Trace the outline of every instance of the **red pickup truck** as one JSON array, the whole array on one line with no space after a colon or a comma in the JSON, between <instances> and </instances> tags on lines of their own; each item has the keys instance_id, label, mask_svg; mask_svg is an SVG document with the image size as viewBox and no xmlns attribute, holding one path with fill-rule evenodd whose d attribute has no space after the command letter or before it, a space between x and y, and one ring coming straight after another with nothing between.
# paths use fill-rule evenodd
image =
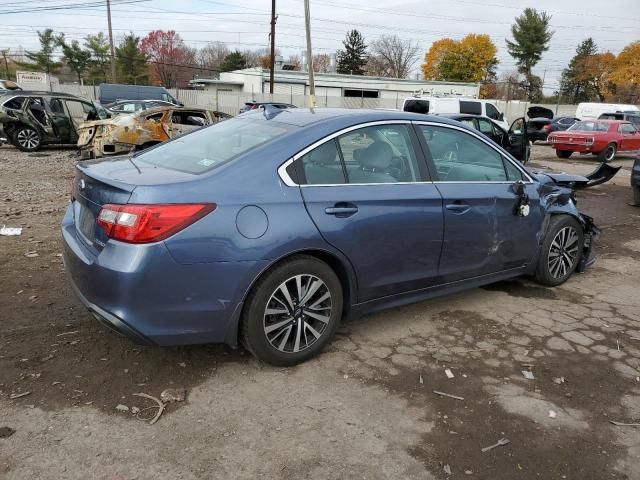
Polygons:
<instances>
[{"instance_id":1,"label":"red pickup truck","mask_svg":"<svg viewBox=\"0 0 640 480\"><path fill-rule=\"evenodd\" d=\"M640 132L631 122L614 120L584 120L576 123L564 132L554 132L548 136L548 140L559 158L568 159L574 151L583 154L590 153L597 156L601 161L606 162L613 160L617 152L640 150Z\"/></svg>"}]
</instances>

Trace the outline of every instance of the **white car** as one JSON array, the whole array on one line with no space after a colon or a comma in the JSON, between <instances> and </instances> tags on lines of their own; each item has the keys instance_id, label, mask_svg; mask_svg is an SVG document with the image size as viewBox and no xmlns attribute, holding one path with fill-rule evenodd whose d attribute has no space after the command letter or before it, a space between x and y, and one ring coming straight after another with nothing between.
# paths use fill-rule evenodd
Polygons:
<instances>
[{"instance_id":1,"label":"white car","mask_svg":"<svg viewBox=\"0 0 640 480\"><path fill-rule=\"evenodd\" d=\"M509 130L509 125L506 121L503 113L499 111L494 101L482 99L424 96L415 96L405 98L403 102L402 110L410 112L428 114L458 114L481 115L491 119L500 125L506 130Z\"/></svg>"},{"instance_id":2,"label":"white car","mask_svg":"<svg viewBox=\"0 0 640 480\"><path fill-rule=\"evenodd\" d=\"M594 103L585 102L578 104L575 116L581 120L590 119L598 119L602 113L615 113L619 112L626 113L640 113L640 110L637 106L629 104Z\"/></svg>"}]
</instances>

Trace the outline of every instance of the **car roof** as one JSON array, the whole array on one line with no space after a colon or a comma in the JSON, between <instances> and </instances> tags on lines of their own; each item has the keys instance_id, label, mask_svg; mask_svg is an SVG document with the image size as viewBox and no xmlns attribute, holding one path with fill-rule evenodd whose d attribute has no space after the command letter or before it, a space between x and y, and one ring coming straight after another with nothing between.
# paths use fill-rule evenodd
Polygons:
<instances>
[{"instance_id":1,"label":"car roof","mask_svg":"<svg viewBox=\"0 0 640 480\"><path fill-rule=\"evenodd\" d=\"M168 105L166 106L158 106L148 109L135 112L135 114L144 115L153 115L154 113L158 113L168 111L168 110L180 112L183 111L189 111L206 112L207 110L199 108L194 108L174 106L174 107Z\"/></svg>"},{"instance_id":2,"label":"car roof","mask_svg":"<svg viewBox=\"0 0 640 480\"><path fill-rule=\"evenodd\" d=\"M431 121L453 125L460 125L453 120L437 116L406 112L398 110L358 109L328 108L316 108L312 111L307 108L295 108L291 109L281 110L270 115L261 110L252 111L242 114L242 118L261 119L302 127L315 124L335 122L340 124L353 123L363 123L390 120Z\"/></svg>"},{"instance_id":3,"label":"car roof","mask_svg":"<svg viewBox=\"0 0 640 480\"><path fill-rule=\"evenodd\" d=\"M40 96L55 97L77 99L83 100L87 100L86 98L77 96L76 95L60 92L39 91L35 90L11 90L2 94L3 97L14 96Z\"/></svg>"}]
</instances>

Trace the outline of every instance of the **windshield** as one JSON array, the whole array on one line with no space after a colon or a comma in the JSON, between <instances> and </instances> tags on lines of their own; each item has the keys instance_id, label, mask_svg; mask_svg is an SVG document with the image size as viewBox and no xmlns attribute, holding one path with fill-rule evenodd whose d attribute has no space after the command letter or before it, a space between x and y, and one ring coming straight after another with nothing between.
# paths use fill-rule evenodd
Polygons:
<instances>
[{"instance_id":1,"label":"windshield","mask_svg":"<svg viewBox=\"0 0 640 480\"><path fill-rule=\"evenodd\" d=\"M284 125L240 118L235 118L214 125L175 139L136 157L143 162L174 170L195 174L199 174L213 169L243 154L256 147L283 135L288 131Z\"/></svg>"},{"instance_id":2,"label":"windshield","mask_svg":"<svg viewBox=\"0 0 640 480\"><path fill-rule=\"evenodd\" d=\"M609 124L605 122L591 121L578 121L567 130L570 131L574 131L597 132L607 132L609 128Z\"/></svg>"}]
</instances>

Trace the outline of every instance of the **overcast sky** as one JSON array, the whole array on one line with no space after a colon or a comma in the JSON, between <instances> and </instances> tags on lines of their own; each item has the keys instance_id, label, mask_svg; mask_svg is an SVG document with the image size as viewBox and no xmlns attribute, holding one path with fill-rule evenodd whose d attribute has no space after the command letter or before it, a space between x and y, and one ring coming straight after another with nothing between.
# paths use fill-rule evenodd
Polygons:
<instances>
[{"instance_id":1,"label":"overcast sky","mask_svg":"<svg viewBox=\"0 0 640 480\"><path fill-rule=\"evenodd\" d=\"M627 44L640 38L640 0L535 0L437 0L376 2L369 0L311 0L312 33L314 53L331 53L340 48L346 31L354 27L363 33L368 42L384 34L393 34L418 42L423 56L433 42L443 37L460 38L469 33L485 33L490 35L498 48L499 72L514 70L514 60L509 56L505 46L514 18L529 6L551 13L554 33L549 50L533 71L545 79L545 90L549 93L558 87L560 72L575 52L576 44L591 35L600 48L617 54ZM267 0L184 0L180 1L151 0L112 7L114 35L116 39L130 30L141 36L153 29L173 29L180 33L189 46L201 47L210 41L223 41L231 48L256 48L267 46L271 2ZM49 27L64 33L70 38L81 39L85 34L107 29L106 8L93 8L33 13L0 14L3 26L0 30L0 49L37 48L36 31ZM277 0L278 17L276 43L285 57L291 54L299 54L304 48L303 0ZM0 12L49 5L67 5L73 3L86 3L92 0L0 0Z\"/></svg>"}]
</instances>

